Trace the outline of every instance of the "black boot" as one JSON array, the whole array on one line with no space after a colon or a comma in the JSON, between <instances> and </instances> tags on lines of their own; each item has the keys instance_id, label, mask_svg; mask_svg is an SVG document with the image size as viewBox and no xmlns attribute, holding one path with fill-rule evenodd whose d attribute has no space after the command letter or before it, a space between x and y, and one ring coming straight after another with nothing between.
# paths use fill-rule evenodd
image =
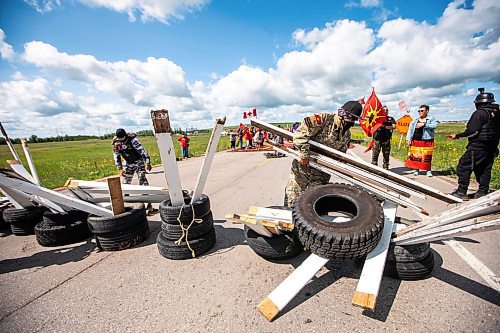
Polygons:
<instances>
[{"instance_id":1,"label":"black boot","mask_svg":"<svg viewBox=\"0 0 500 333\"><path fill-rule=\"evenodd\" d=\"M462 190L459 188L457 189L451 193L450 194L454 196L463 200L468 200L467 192L466 190Z\"/></svg>"},{"instance_id":2,"label":"black boot","mask_svg":"<svg viewBox=\"0 0 500 333\"><path fill-rule=\"evenodd\" d=\"M474 199L478 199L487 195L488 193L488 191L478 190L474 195Z\"/></svg>"}]
</instances>

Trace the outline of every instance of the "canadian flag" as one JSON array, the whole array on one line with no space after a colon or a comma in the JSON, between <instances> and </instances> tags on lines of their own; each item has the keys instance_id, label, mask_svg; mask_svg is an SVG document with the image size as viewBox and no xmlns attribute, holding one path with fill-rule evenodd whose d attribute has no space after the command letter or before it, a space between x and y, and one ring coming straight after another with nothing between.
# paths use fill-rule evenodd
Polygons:
<instances>
[{"instance_id":1,"label":"canadian flag","mask_svg":"<svg viewBox=\"0 0 500 333\"><path fill-rule=\"evenodd\" d=\"M243 112L243 118L246 119L248 117L257 116L257 112L255 107L252 111L247 112Z\"/></svg>"}]
</instances>

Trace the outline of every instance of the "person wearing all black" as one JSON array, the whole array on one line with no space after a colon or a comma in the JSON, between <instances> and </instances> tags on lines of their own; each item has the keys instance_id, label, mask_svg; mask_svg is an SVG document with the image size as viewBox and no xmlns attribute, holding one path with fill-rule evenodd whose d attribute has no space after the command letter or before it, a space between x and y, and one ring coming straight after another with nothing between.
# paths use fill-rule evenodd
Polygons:
<instances>
[{"instance_id":1,"label":"person wearing all black","mask_svg":"<svg viewBox=\"0 0 500 333\"><path fill-rule=\"evenodd\" d=\"M468 199L467 192L470 181L471 173L474 172L476 179L479 184L479 188L473 197L476 199L486 195L489 191L489 185L491 178L491 171L495 158L499 153L498 147L500 139L500 116L499 105L494 103L494 95L491 93L485 93L483 88L479 88L479 93L475 100L476 111L472 114L464 132L457 134L447 135L448 138L453 139L468 138L468 144L465 152L460 159L457 167L458 183L458 188L451 194L462 199Z\"/></svg>"},{"instance_id":2,"label":"person wearing all black","mask_svg":"<svg viewBox=\"0 0 500 333\"><path fill-rule=\"evenodd\" d=\"M394 118L388 115L389 111L388 111L387 107L383 106L387 113L386 119L375 133L374 132L373 139L374 143L373 145L372 160L372 164L378 165L378 160L380 152L382 150L383 158L383 168L388 170L389 165L391 146L391 141L393 130L396 126L396 122Z\"/></svg>"}]
</instances>

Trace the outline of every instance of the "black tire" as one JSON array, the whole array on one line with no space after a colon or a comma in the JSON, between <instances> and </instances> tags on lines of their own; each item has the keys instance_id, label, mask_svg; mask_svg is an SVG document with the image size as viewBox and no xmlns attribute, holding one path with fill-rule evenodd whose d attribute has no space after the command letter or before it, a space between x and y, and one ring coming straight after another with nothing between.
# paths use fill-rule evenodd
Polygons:
<instances>
[{"instance_id":1,"label":"black tire","mask_svg":"<svg viewBox=\"0 0 500 333\"><path fill-rule=\"evenodd\" d=\"M137 245L143 242L150 236L150 232L149 225L146 220L126 230L123 230L111 233L96 235L96 242L99 249L103 251L117 251L127 249Z\"/></svg>"},{"instance_id":2,"label":"black tire","mask_svg":"<svg viewBox=\"0 0 500 333\"><path fill-rule=\"evenodd\" d=\"M31 235L34 233L34 229L35 225L42 221L43 214L46 210L46 208L41 206L33 206L35 207L21 208L23 209L9 208L4 210L3 215L5 222L10 224L11 230L14 235L20 236Z\"/></svg>"},{"instance_id":3,"label":"black tire","mask_svg":"<svg viewBox=\"0 0 500 333\"><path fill-rule=\"evenodd\" d=\"M204 235L211 231L214 227L213 220L213 216L210 210L209 213L202 217L202 222L198 223L194 222L189 229L187 239L192 240L199 238ZM163 235L166 239L175 241L179 239L183 235L182 230L179 224L171 224L162 222L161 227ZM188 228L189 224L183 224L184 228Z\"/></svg>"},{"instance_id":4,"label":"black tire","mask_svg":"<svg viewBox=\"0 0 500 333\"><path fill-rule=\"evenodd\" d=\"M106 217L88 216L88 222L90 231L95 234L98 235L127 230L139 224L145 220L147 220L146 215L146 211L143 203L136 207L125 207L125 213L110 217Z\"/></svg>"},{"instance_id":5,"label":"black tire","mask_svg":"<svg viewBox=\"0 0 500 333\"><path fill-rule=\"evenodd\" d=\"M382 208L376 198L362 189L345 184L328 184L311 188L302 193L294 203L293 212L293 219L300 241L315 254L328 259L341 260L359 258L373 250L379 241L382 233L384 217ZM329 222L320 216L331 211L341 212L351 218L348 222Z\"/></svg>"},{"instance_id":6,"label":"black tire","mask_svg":"<svg viewBox=\"0 0 500 333\"><path fill-rule=\"evenodd\" d=\"M48 247L66 245L80 242L88 238L92 235L85 220L78 220L71 223L63 225L52 225L45 222L41 222L36 225L34 230L37 242L42 246Z\"/></svg>"},{"instance_id":7,"label":"black tire","mask_svg":"<svg viewBox=\"0 0 500 333\"><path fill-rule=\"evenodd\" d=\"M430 244L426 243L411 245L403 245L399 246L391 243L388 250L387 260L384 272L384 275L401 280L420 280L429 276L433 270L434 266L434 256L430 248Z\"/></svg>"},{"instance_id":8,"label":"black tire","mask_svg":"<svg viewBox=\"0 0 500 333\"><path fill-rule=\"evenodd\" d=\"M430 243L424 243L412 245L404 245L400 246L390 243L388 251L387 259L388 261L403 262L415 262L423 259L427 257L430 252Z\"/></svg>"},{"instance_id":9,"label":"black tire","mask_svg":"<svg viewBox=\"0 0 500 333\"><path fill-rule=\"evenodd\" d=\"M258 234L251 229L246 224L244 227L244 238L253 251L264 259L273 260L280 260L289 259L294 257L301 253L303 247L295 233L279 235L275 235L272 237L266 237Z\"/></svg>"},{"instance_id":10,"label":"black tire","mask_svg":"<svg viewBox=\"0 0 500 333\"><path fill-rule=\"evenodd\" d=\"M55 212L46 211L43 215L43 221L45 224L45 226L52 226L65 225L73 223L76 221L85 221L86 223L89 213L83 211L77 210L71 210L64 212Z\"/></svg>"},{"instance_id":11,"label":"black tire","mask_svg":"<svg viewBox=\"0 0 500 333\"><path fill-rule=\"evenodd\" d=\"M169 259L176 260L190 259L193 258L192 253L188 246L186 242L181 242L178 246L174 241L166 239L164 235L160 232L157 237L157 245L159 253L164 257ZM195 254L195 258L207 252L215 245L216 241L216 236L215 229L212 228L210 232L204 235L197 239L189 241L189 244Z\"/></svg>"},{"instance_id":12,"label":"black tire","mask_svg":"<svg viewBox=\"0 0 500 333\"><path fill-rule=\"evenodd\" d=\"M420 280L427 278L432 272L434 268L434 256L431 250L426 257L418 261L412 262L407 262L387 261L386 266L384 271L384 275L397 279L413 281Z\"/></svg>"},{"instance_id":13,"label":"black tire","mask_svg":"<svg viewBox=\"0 0 500 333\"><path fill-rule=\"evenodd\" d=\"M207 195L202 195L200 199L196 202L194 202L192 206L189 204L191 200L191 196L184 196L185 205L182 209L182 213L180 217L181 222L186 223L190 223L193 218L193 209L195 218L200 218L206 215L210 210L210 201ZM173 207L171 204L170 198L161 202L159 206L160 213L161 219L164 223L175 224L179 223L177 220L179 216L181 210L181 206L177 206Z\"/></svg>"}]
</instances>

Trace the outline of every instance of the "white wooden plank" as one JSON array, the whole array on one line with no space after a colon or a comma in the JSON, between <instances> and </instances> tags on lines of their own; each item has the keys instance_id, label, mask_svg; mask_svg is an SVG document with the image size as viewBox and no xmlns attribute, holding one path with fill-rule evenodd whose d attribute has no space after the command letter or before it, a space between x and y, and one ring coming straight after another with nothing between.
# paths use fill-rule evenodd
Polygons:
<instances>
[{"instance_id":1,"label":"white wooden plank","mask_svg":"<svg viewBox=\"0 0 500 333\"><path fill-rule=\"evenodd\" d=\"M96 193L107 193L107 183L99 181L90 181L70 179L65 185L68 188L80 188L89 192ZM121 184L123 193L134 194L168 194L168 189L163 187L155 186L149 186L130 184Z\"/></svg>"},{"instance_id":2,"label":"white wooden plank","mask_svg":"<svg viewBox=\"0 0 500 333\"><path fill-rule=\"evenodd\" d=\"M393 238L393 242L398 243L402 241L410 240L416 238L424 237L446 231L463 227L468 227L466 226L477 224L491 220L500 217L500 213L495 214L491 214L462 221L436 226L432 228L426 229L421 228L413 231L402 236L396 237Z\"/></svg>"},{"instance_id":3,"label":"white wooden plank","mask_svg":"<svg viewBox=\"0 0 500 333\"><path fill-rule=\"evenodd\" d=\"M165 177L169 190L171 202L173 206L180 206L184 204L184 200L178 168L176 160L174 144L172 140L170 122L168 112L167 110L151 110L151 116L156 136Z\"/></svg>"},{"instance_id":4,"label":"white wooden plank","mask_svg":"<svg viewBox=\"0 0 500 333\"><path fill-rule=\"evenodd\" d=\"M375 308L376 302L385 265L387 254L397 210L397 206L388 201L384 201L383 205L384 215L384 226L381 238L375 249L368 254L364 264L363 268L352 303L354 305L369 309L373 311Z\"/></svg>"},{"instance_id":5,"label":"white wooden plank","mask_svg":"<svg viewBox=\"0 0 500 333\"><path fill-rule=\"evenodd\" d=\"M215 155L220 138L226 119L225 117L222 119L217 119L209 141L204 159L198 177L197 181L192 198L191 203L192 204L200 199L205 185L208 177L209 171Z\"/></svg>"},{"instance_id":6,"label":"white wooden plank","mask_svg":"<svg viewBox=\"0 0 500 333\"><path fill-rule=\"evenodd\" d=\"M42 187L19 179L10 178L0 173L0 186L5 187L3 186L14 188L19 191L25 192L51 201L57 204L66 206L85 211L98 216L107 217L113 216L113 214L110 210L102 208L96 205L82 201Z\"/></svg>"},{"instance_id":7,"label":"white wooden plank","mask_svg":"<svg viewBox=\"0 0 500 333\"><path fill-rule=\"evenodd\" d=\"M374 182L378 184L385 185L386 188L391 189L399 193L406 194L406 196L412 195L418 197L422 199L426 199L425 195L421 193L401 185L397 183L392 181L368 172L364 170L335 160L330 158L319 155L317 155L318 162L328 163L330 167L338 169L344 173L348 173L354 177L358 177L366 181Z\"/></svg>"},{"instance_id":8,"label":"white wooden plank","mask_svg":"<svg viewBox=\"0 0 500 333\"><path fill-rule=\"evenodd\" d=\"M316 255L317 254L312 254L297 268L279 285L258 305L259 311L270 321L274 319L285 307L303 288L315 275L329 260Z\"/></svg>"},{"instance_id":9,"label":"white wooden plank","mask_svg":"<svg viewBox=\"0 0 500 333\"><path fill-rule=\"evenodd\" d=\"M451 229L437 233L414 238L407 240L396 241L398 245L409 245L422 243L429 242L457 237L461 237L473 234L494 230L500 229L500 219L496 219L494 220L488 221L476 224L458 228Z\"/></svg>"},{"instance_id":10,"label":"white wooden plank","mask_svg":"<svg viewBox=\"0 0 500 333\"><path fill-rule=\"evenodd\" d=\"M0 130L2 134L5 139L8 146L15 160L20 161L19 155L17 153L4 128L1 122L0 123Z\"/></svg>"},{"instance_id":11,"label":"white wooden plank","mask_svg":"<svg viewBox=\"0 0 500 333\"><path fill-rule=\"evenodd\" d=\"M251 206L248 211L248 214L257 216L262 217L268 217L273 219L277 219L285 221L291 221L292 219L292 210L276 209L261 207Z\"/></svg>"},{"instance_id":12,"label":"white wooden plank","mask_svg":"<svg viewBox=\"0 0 500 333\"><path fill-rule=\"evenodd\" d=\"M184 204L184 200L182 192L182 187L179 173L175 155L175 151L170 133L160 133L156 135L157 139L161 158L165 176L166 180L169 190L171 202L173 206L180 206Z\"/></svg>"},{"instance_id":13,"label":"white wooden plank","mask_svg":"<svg viewBox=\"0 0 500 333\"><path fill-rule=\"evenodd\" d=\"M36 183L36 181L32 176L19 161L15 160L8 160L7 163L8 163L10 168L16 173L22 177L33 183Z\"/></svg>"},{"instance_id":14,"label":"white wooden plank","mask_svg":"<svg viewBox=\"0 0 500 333\"><path fill-rule=\"evenodd\" d=\"M30 167L31 174L34 180L34 183L40 185L40 181L34 162L30 153L28 145L25 139L21 139L21 142L24 153L28 163L29 169Z\"/></svg>"},{"instance_id":15,"label":"white wooden plank","mask_svg":"<svg viewBox=\"0 0 500 333\"><path fill-rule=\"evenodd\" d=\"M49 200L41 198L38 196L33 195L25 193L24 192L13 189L13 191L29 200L33 202L36 202L48 208L53 212L64 212L65 210L60 206L56 204Z\"/></svg>"},{"instance_id":16,"label":"white wooden plank","mask_svg":"<svg viewBox=\"0 0 500 333\"><path fill-rule=\"evenodd\" d=\"M432 217L426 219L421 222L412 225L402 230L397 232L396 236L401 236L410 232L416 229L433 227L438 223L449 223L469 218L471 218L498 211L500 202L500 191L495 191L479 199L477 199L457 205ZM486 209L490 207L495 207L497 208Z\"/></svg>"},{"instance_id":17,"label":"white wooden plank","mask_svg":"<svg viewBox=\"0 0 500 333\"><path fill-rule=\"evenodd\" d=\"M260 223L258 221L255 223L251 223L243 220L239 220L244 224L247 225L247 226L258 234L267 237L272 237L273 235L271 232Z\"/></svg>"},{"instance_id":18,"label":"white wooden plank","mask_svg":"<svg viewBox=\"0 0 500 333\"><path fill-rule=\"evenodd\" d=\"M32 176L19 161L10 160L8 163L11 169L16 173L27 180L31 182L36 184L37 180L32 177ZM50 209L55 212L64 212L64 209L58 205L46 199L34 197L32 195L29 199L42 204ZM18 193L18 195L22 195L22 193Z\"/></svg>"},{"instance_id":19,"label":"white wooden plank","mask_svg":"<svg viewBox=\"0 0 500 333\"><path fill-rule=\"evenodd\" d=\"M339 172L321 165L315 162L310 161L309 165L319 170L353 184L361 187L369 191L401 206L410 208L421 214L427 215L429 214L425 210L406 198L396 196L390 192L385 189L378 188L374 185L358 180L343 174ZM285 149L275 146L275 150L284 154L288 154L290 156L295 159L299 159L298 154L294 151L287 149Z\"/></svg>"},{"instance_id":20,"label":"white wooden plank","mask_svg":"<svg viewBox=\"0 0 500 333\"><path fill-rule=\"evenodd\" d=\"M32 202L28 201L30 200L24 196L21 195L12 189L6 186L2 186L0 183L0 189L6 198L7 197L14 207L15 208L20 209L28 207L34 206Z\"/></svg>"}]
</instances>

